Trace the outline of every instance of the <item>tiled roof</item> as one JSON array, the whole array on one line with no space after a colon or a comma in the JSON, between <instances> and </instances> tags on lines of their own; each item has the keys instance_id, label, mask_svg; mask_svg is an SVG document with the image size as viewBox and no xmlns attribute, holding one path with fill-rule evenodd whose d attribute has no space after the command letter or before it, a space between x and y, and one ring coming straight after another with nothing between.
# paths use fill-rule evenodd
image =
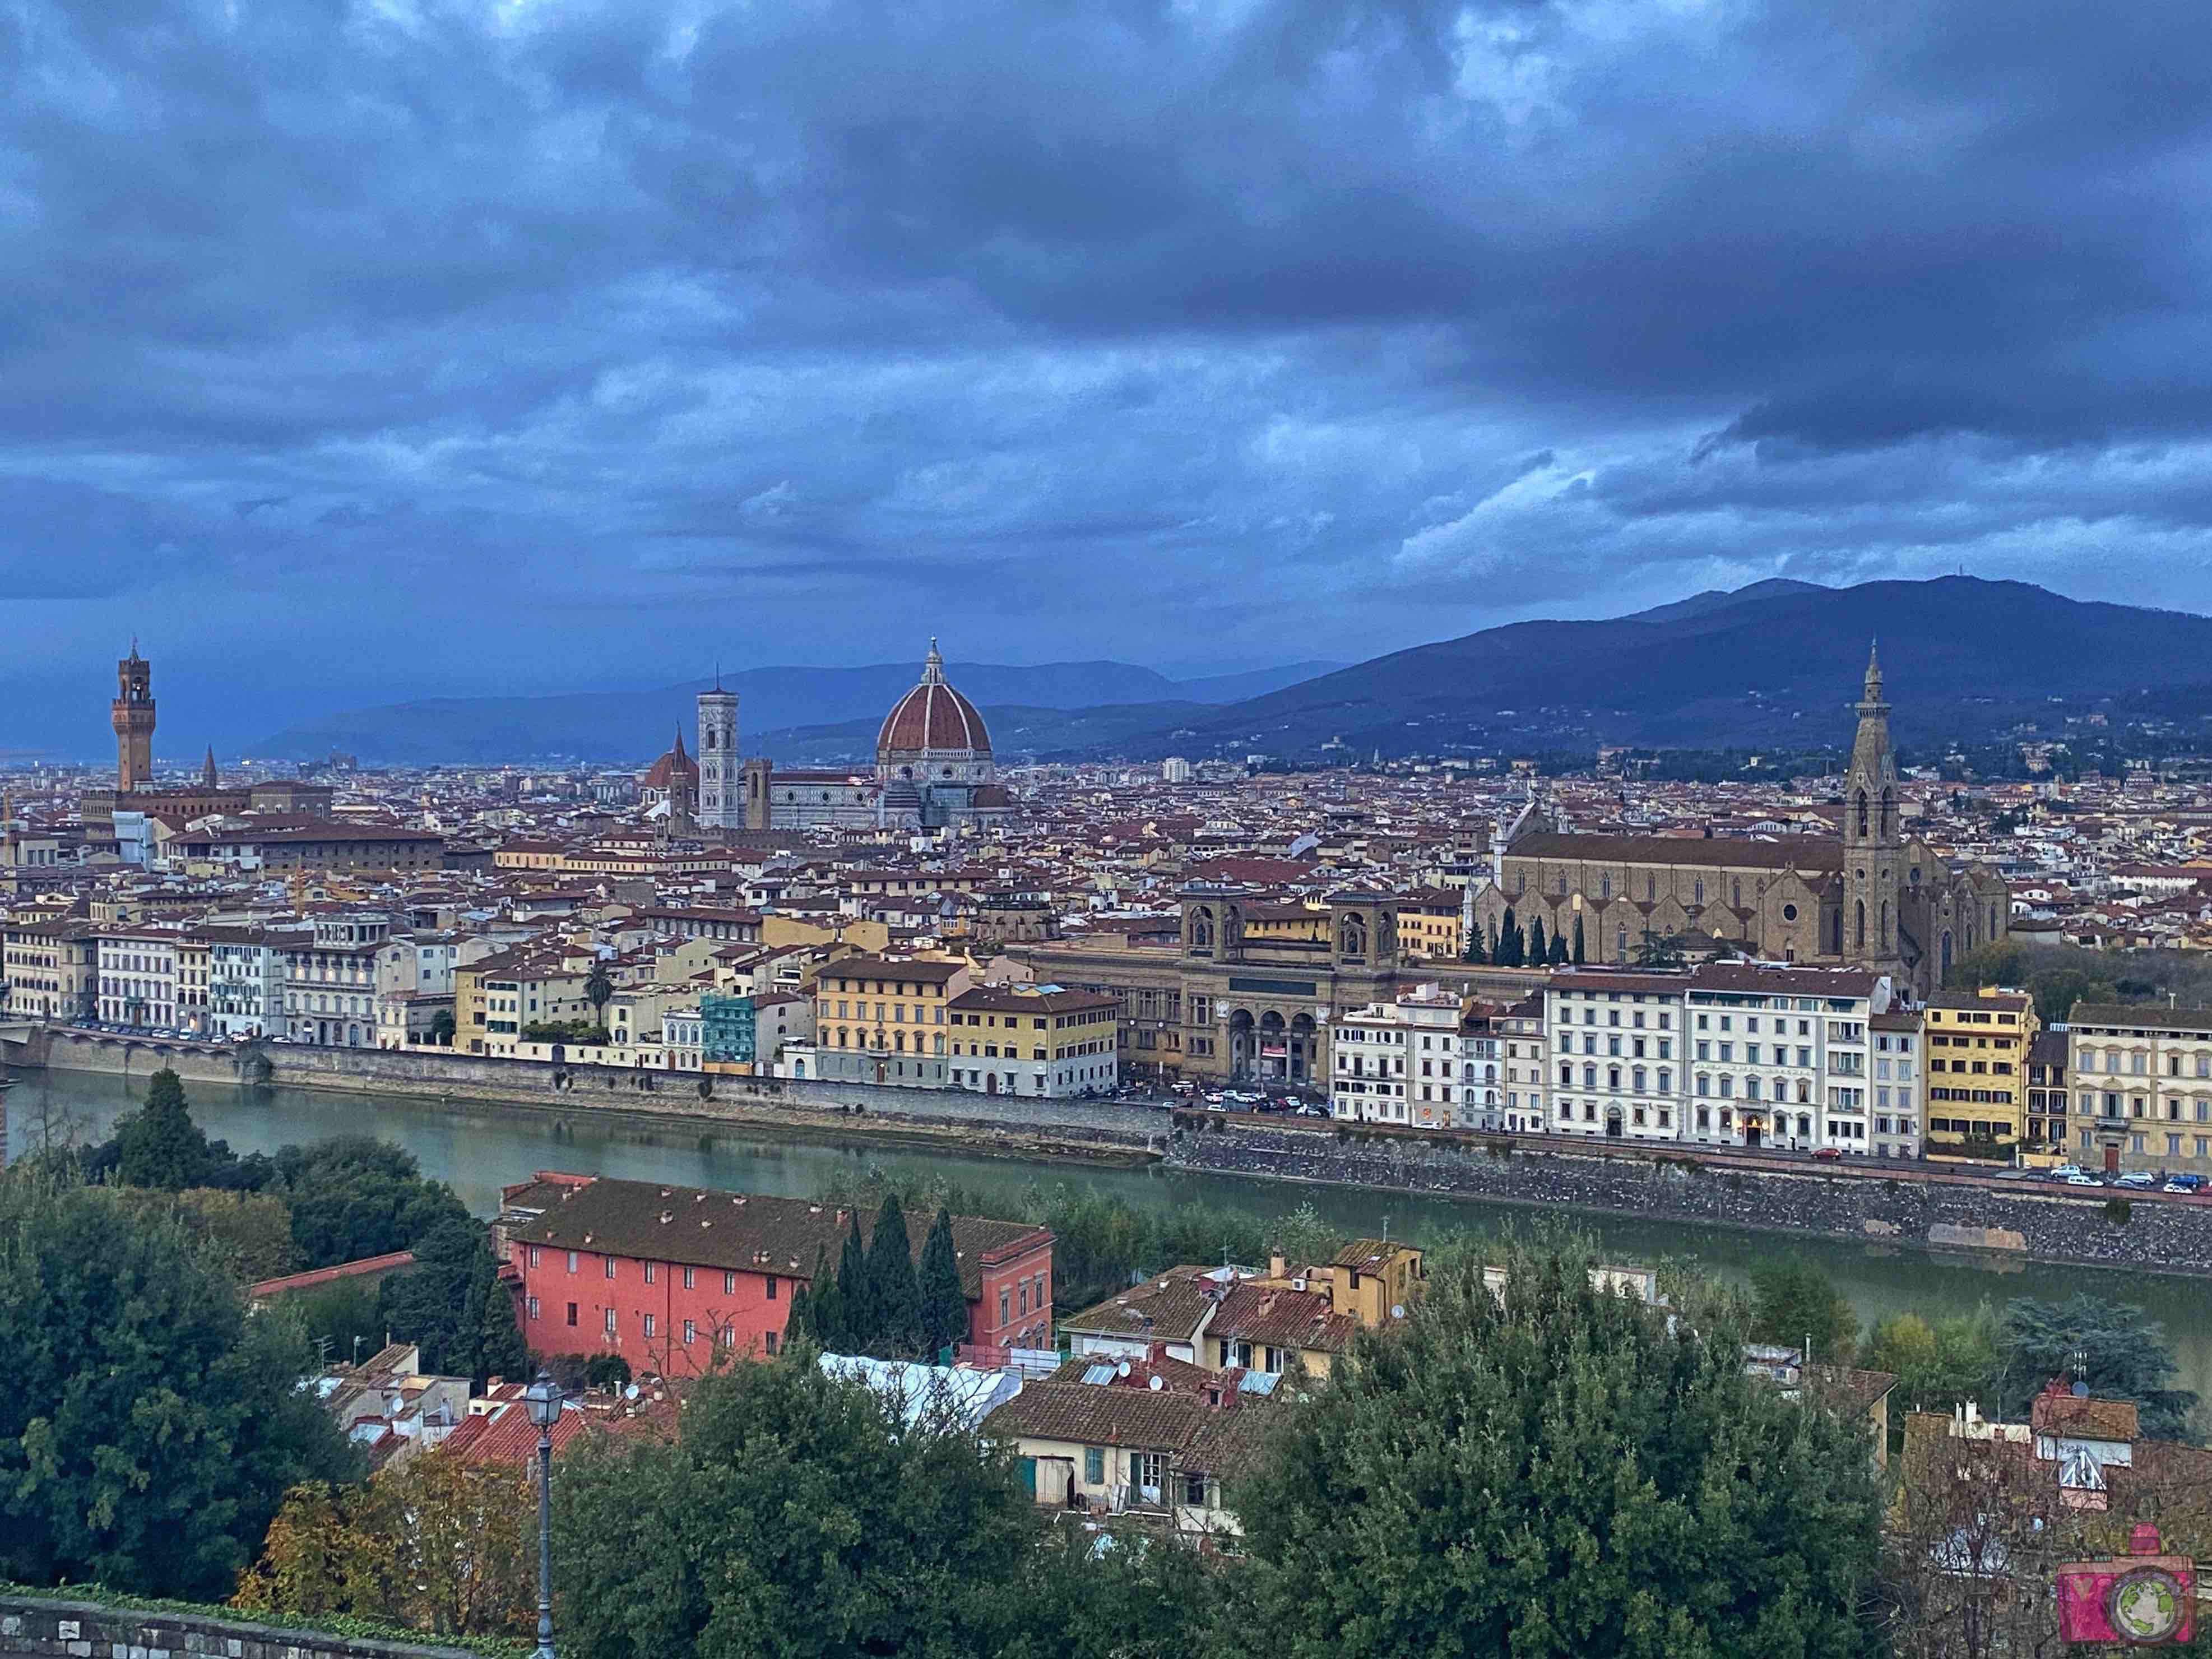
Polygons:
<instances>
[{"instance_id":1,"label":"tiled roof","mask_svg":"<svg viewBox=\"0 0 2212 1659\"><path fill-rule=\"evenodd\" d=\"M508 1231L511 1242L684 1264L810 1278L818 1252L834 1264L841 1253L849 1219L836 1207L797 1200L604 1179L580 1185L548 1182L508 1197L507 1211L535 1213ZM1031 1224L956 1216L952 1224L963 1291L970 1298L981 1293L981 1266L1003 1254L1016 1254L1051 1239L1049 1232ZM934 1216L919 1212L906 1216L911 1245L917 1261ZM877 1212L863 1208L859 1219L864 1241L871 1236Z\"/></svg>"},{"instance_id":2,"label":"tiled roof","mask_svg":"<svg viewBox=\"0 0 2212 1659\"><path fill-rule=\"evenodd\" d=\"M1186 1342L1194 1338L1214 1305L1212 1282L1202 1277L1209 1269L1187 1265L1176 1267L1060 1322L1063 1330L1088 1334Z\"/></svg>"},{"instance_id":3,"label":"tiled roof","mask_svg":"<svg viewBox=\"0 0 2212 1659\"><path fill-rule=\"evenodd\" d=\"M1261 1286L1249 1282L1237 1285L1222 1304L1207 1330L1211 1336L1236 1338L1274 1347L1299 1349L1334 1354L1348 1351L1358 1328L1357 1319L1334 1312L1330 1297L1326 1294Z\"/></svg>"},{"instance_id":4,"label":"tiled roof","mask_svg":"<svg viewBox=\"0 0 2212 1659\"><path fill-rule=\"evenodd\" d=\"M2037 1432L2102 1440L2131 1443L2140 1435L2139 1412L2134 1402L2048 1393L2039 1395L2031 1405L2030 1425Z\"/></svg>"},{"instance_id":5,"label":"tiled roof","mask_svg":"<svg viewBox=\"0 0 2212 1659\"><path fill-rule=\"evenodd\" d=\"M1046 1381L1031 1383L984 1419L984 1431L995 1437L1020 1436L1090 1444L1170 1449L1182 1448L1198 1425L1198 1419L1212 1409L1194 1397L1173 1392Z\"/></svg>"},{"instance_id":6,"label":"tiled roof","mask_svg":"<svg viewBox=\"0 0 2212 1659\"><path fill-rule=\"evenodd\" d=\"M1522 836L1506 849L1508 857L1601 863L1782 870L1820 872L1840 872L1843 861L1841 841L1824 836L1800 835L1767 842L1728 838L1540 833Z\"/></svg>"}]
</instances>

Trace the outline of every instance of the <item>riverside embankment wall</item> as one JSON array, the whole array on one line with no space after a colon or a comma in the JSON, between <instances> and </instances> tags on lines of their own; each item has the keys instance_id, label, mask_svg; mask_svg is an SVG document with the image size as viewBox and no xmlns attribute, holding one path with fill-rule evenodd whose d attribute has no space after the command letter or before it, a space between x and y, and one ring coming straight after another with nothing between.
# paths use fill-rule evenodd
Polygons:
<instances>
[{"instance_id":1,"label":"riverside embankment wall","mask_svg":"<svg viewBox=\"0 0 2212 1659\"><path fill-rule=\"evenodd\" d=\"M1224 1124L1218 1133L1182 1127L1170 1140L1165 1161L1170 1168L1333 1183L1558 1208L1569 1207L1780 1232L1807 1232L1846 1239L1995 1251L2016 1257L2212 1275L2212 1214L2196 1205L2106 1194L2075 1198L2049 1186L1995 1186L1800 1170L1741 1170L1667 1158L1635 1158L1499 1143L1457 1144Z\"/></svg>"},{"instance_id":2,"label":"riverside embankment wall","mask_svg":"<svg viewBox=\"0 0 2212 1659\"><path fill-rule=\"evenodd\" d=\"M822 1131L938 1142L1000 1155L1033 1153L1125 1160L1148 1157L1165 1141L1166 1118L1156 1110L1114 1103L985 1096L977 1093L489 1058L437 1052L336 1048L290 1044L216 1045L49 1028L0 1054L12 1065L98 1073L139 1080L169 1065L188 1083L268 1085L412 1098L521 1106L564 1117L610 1115L703 1125Z\"/></svg>"},{"instance_id":3,"label":"riverside embankment wall","mask_svg":"<svg viewBox=\"0 0 2212 1659\"><path fill-rule=\"evenodd\" d=\"M0 1595L0 1659L185 1659L204 1655L210 1659L482 1659L480 1656L459 1649L355 1638L269 1626L210 1612L127 1610L70 1600Z\"/></svg>"}]
</instances>

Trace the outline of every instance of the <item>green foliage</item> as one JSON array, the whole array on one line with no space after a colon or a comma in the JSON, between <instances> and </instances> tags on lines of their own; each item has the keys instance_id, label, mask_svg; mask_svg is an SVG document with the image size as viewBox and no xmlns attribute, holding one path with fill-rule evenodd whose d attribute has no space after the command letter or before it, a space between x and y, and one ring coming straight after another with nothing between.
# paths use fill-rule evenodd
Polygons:
<instances>
[{"instance_id":1,"label":"green foliage","mask_svg":"<svg viewBox=\"0 0 2212 1659\"><path fill-rule=\"evenodd\" d=\"M2020 1297L2008 1304L2003 1312L1999 1339L2002 1356L1996 1391L2000 1407L2008 1416L2023 1419L2034 1395L2057 1377L2080 1375L2097 1397L2135 1401L2144 1434L2155 1439L2188 1438L2200 1400L2196 1393L2167 1386L2179 1369L2163 1329L2136 1307L2079 1293L2060 1304Z\"/></svg>"},{"instance_id":2,"label":"green foliage","mask_svg":"<svg viewBox=\"0 0 2212 1659\"><path fill-rule=\"evenodd\" d=\"M1242 1652L1300 1659L1509 1653L1519 1659L1603 1659L1607 1656L1856 1655L1872 1649L1857 1613L1876 1561L1880 1508L1862 1426L1745 1374L1739 1326L1699 1328L1590 1285L1593 1250L1577 1241L1550 1248L1505 1247L1503 1299L1486 1289L1479 1255L1447 1258L1416 1316L1390 1333L1362 1337L1355 1356L1274 1430L1256 1468L1226 1495L1246 1528L1245 1586L1251 1596L1229 1644Z\"/></svg>"},{"instance_id":3,"label":"green foliage","mask_svg":"<svg viewBox=\"0 0 2212 1659\"><path fill-rule=\"evenodd\" d=\"M468 1218L465 1208L444 1184L425 1181L413 1156L396 1145L362 1137L341 1137L306 1146L285 1146L276 1155L274 1189L291 1206L293 1233L306 1267L317 1268L412 1248L445 1220Z\"/></svg>"},{"instance_id":4,"label":"green foliage","mask_svg":"<svg viewBox=\"0 0 2212 1659\"><path fill-rule=\"evenodd\" d=\"M1525 957L1525 942L1513 908L1508 905L1500 921L1497 946L1492 959L1499 966L1522 966Z\"/></svg>"},{"instance_id":5,"label":"green foliage","mask_svg":"<svg viewBox=\"0 0 2212 1659\"><path fill-rule=\"evenodd\" d=\"M258 1188L267 1179L268 1160L256 1156L242 1159L232 1154L226 1142L211 1142L191 1118L180 1078L167 1066L152 1075L142 1108L117 1120L111 1140L84 1152L84 1166L88 1177L136 1187L176 1191L189 1188Z\"/></svg>"},{"instance_id":6,"label":"green foliage","mask_svg":"<svg viewBox=\"0 0 2212 1659\"><path fill-rule=\"evenodd\" d=\"M1549 946L1542 918L1539 915L1532 919L1528 927L1527 951L1527 959L1529 965L1542 965L1549 960Z\"/></svg>"},{"instance_id":7,"label":"green foliage","mask_svg":"<svg viewBox=\"0 0 2212 1659\"><path fill-rule=\"evenodd\" d=\"M311 1343L333 1364L349 1364L377 1352L384 1344L385 1328L380 1314L378 1291L356 1279L342 1279L287 1298L285 1305L300 1322Z\"/></svg>"},{"instance_id":8,"label":"green foliage","mask_svg":"<svg viewBox=\"0 0 2212 1659\"><path fill-rule=\"evenodd\" d=\"M182 1613L218 1621L240 1620L243 1615L238 1605L123 1592L101 1584L72 1581L66 1588L66 1599L119 1611ZM254 1613L252 1622L289 1631L344 1637L368 1642L420 1642L420 1632L384 1621L347 1614L293 1615L272 1611ZM441 1638L445 1644L486 1656L486 1659L532 1659L535 1644L517 1638L487 1636L455 1636ZM0 1596L50 1595L52 1587L35 1586L0 1579Z\"/></svg>"},{"instance_id":9,"label":"green foliage","mask_svg":"<svg viewBox=\"0 0 2212 1659\"><path fill-rule=\"evenodd\" d=\"M1947 1413L1963 1401L1995 1402L2000 1362L1998 1325L1994 1313L1985 1305L1969 1316L1939 1319L1932 1323L1916 1313L1903 1313L1878 1321L1872 1328L1862 1363L1869 1369L1894 1373L1899 1380L1892 1400L1891 1419L1896 1437L1901 1438L1904 1413L1918 1409Z\"/></svg>"},{"instance_id":10,"label":"green foliage","mask_svg":"<svg viewBox=\"0 0 2212 1659\"><path fill-rule=\"evenodd\" d=\"M897 1194L887 1194L872 1230L866 1260L870 1325L855 1334L863 1339L866 1352L894 1357L910 1357L919 1352L921 1334L921 1306L911 1243Z\"/></svg>"},{"instance_id":11,"label":"green foliage","mask_svg":"<svg viewBox=\"0 0 2212 1659\"><path fill-rule=\"evenodd\" d=\"M0 1346L10 1357L9 1386L0 1396L0 1575L40 1585L88 1580L122 1583L159 1594L221 1595L252 1555L286 1489L299 1481L349 1474L351 1454L314 1399L294 1385L316 1362L296 1322L277 1314L249 1319L237 1285L219 1273L176 1221L131 1212L44 1164L0 1173Z\"/></svg>"},{"instance_id":12,"label":"green foliage","mask_svg":"<svg viewBox=\"0 0 2212 1659\"><path fill-rule=\"evenodd\" d=\"M1680 936L1671 931L1662 934L1647 928L1642 933L1636 953L1637 966L1661 969L1677 969L1686 965L1686 955Z\"/></svg>"},{"instance_id":13,"label":"green foliage","mask_svg":"<svg viewBox=\"0 0 2212 1659\"><path fill-rule=\"evenodd\" d=\"M563 1460L555 1514L556 1624L568 1651L592 1659L805 1659L846 1655L915 1659L999 1651L1029 1628L1060 1629L1059 1610L1024 1592L1042 1537L1004 1455L983 1454L969 1434L930 1420L906 1431L867 1390L827 1378L811 1363L743 1364L702 1379L689 1401L679 1443L626 1436L582 1445Z\"/></svg>"},{"instance_id":14,"label":"green foliage","mask_svg":"<svg viewBox=\"0 0 2212 1659\"><path fill-rule=\"evenodd\" d=\"M837 1275L840 1310L837 1334L842 1341L854 1348L863 1346L869 1336L878 1327L857 1206L851 1214L848 1235L842 1248Z\"/></svg>"},{"instance_id":15,"label":"green foliage","mask_svg":"<svg viewBox=\"0 0 2212 1659\"><path fill-rule=\"evenodd\" d=\"M605 1026L591 1020L574 1020L532 1022L524 1024L520 1034L524 1042L541 1043L559 1043L585 1046L605 1046L611 1040Z\"/></svg>"},{"instance_id":16,"label":"green foliage","mask_svg":"<svg viewBox=\"0 0 2212 1659\"><path fill-rule=\"evenodd\" d=\"M1479 922L1474 927L1468 931L1462 943L1462 959L1469 963L1482 963L1488 960L1481 928Z\"/></svg>"},{"instance_id":17,"label":"green foliage","mask_svg":"<svg viewBox=\"0 0 2212 1659\"><path fill-rule=\"evenodd\" d=\"M605 1007L614 994L615 987L607 966L603 960L595 960L586 981L585 992L586 999L596 1011L603 1012Z\"/></svg>"},{"instance_id":18,"label":"green foliage","mask_svg":"<svg viewBox=\"0 0 2212 1659\"><path fill-rule=\"evenodd\" d=\"M949 1209L939 1207L925 1243L918 1276L922 1352L926 1357L944 1347L965 1341L969 1329L968 1303L961 1285Z\"/></svg>"},{"instance_id":19,"label":"green foliage","mask_svg":"<svg viewBox=\"0 0 2212 1659\"><path fill-rule=\"evenodd\" d=\"M426 1371L471 1377L480 1382L492 1374L512 1377L526 1374L528 1364L507 1291L497 1279L497 1264L481 1226L462 1217L444 1221L414 1245L416 1266L385 1279L380 1291L379 1316L395 1340L418 1344Z\"/></svg>"},{"instance_id":20,"label":"green foliage","mask_svg":"<svg viewBox=\"0 0 2212 1659\"><path fill-rule=\"evenodd\" d=\"M1344 1233L1324 1218L1313 1200L1306 1200L1277 1222L1273 1238L1273 1249L1282 1255L1291 1270L1329 1262L1347 1241Z\"/></svg>"},{"instance_id":21,"label":"green foliage","mask_svg":"<svg viewBox=\"0 0 2212 1659\"><path fill-rule=\"evenodd\" d=\"M1566 965L1570 959L1569 947L1564 936L1555 933L1552 938L1548 957L1548 964L1553 966ZM1576 926L1579 933L1580 923L1579 916Z\"/></svg>"},{"instance_id":22,"label":"green foliage","mask_svg":"<svg viewBox=\"0 0 2212 1659\"><path fill-rule=\"evenodd\" d=\"M1571 955L1572 964L1578 966L1585 964L1584 925L1582 915L1577 911L1575 920Z\"/></svg>"},{"instance_id":23,"label":"green foliage","mask_svg":"<svg viewBox=\"0 0 2212 1659\"><path fill-rule=\"evenodd\" d=\"M810 1311L814 1346L822 1352L844 1352L847 1326L840 1276L829 1272L825 1252L818 1246L810 1286ZM787 1320L787 1331L796 1320Z\"/></svg>"},{"instance_id":24,"label":"green foliage","mask_svg":"<svg viewBox=\"0 0 2212 1659\"><path fill-rule=\"evenodd\" d=\"M1797 1346L1810 1340L1813 1358L1816 1363L1848 1365L1852 1362L1858 1331L1857 1319L1847 1299L1822 1270L1793 1254L1756 1267L1751 1274L1753 1299L1752 1333L1757 1341Z\"/></svg>"},{"instance_id":25,"label":"green foliage","mask_svg":"<svg viewBox=\"0 0 2212 1659\"><path fill-rule=\"evenodd\" d=\"M590 1357L582 1368L582 1382L586 1389L602 1391L626 1388L633 1380L632 1369L627 1358L617 1353L605 1352Z\"/></svg>"},{"instance_id":26,"label":"green foliage","mask_svg":"<svg viewBox=\"0 0 2212 1659\"><path fill-rule=\"evenodd\" d=\"M2036 946L2009 940L1982 946L1957 959L1946 985L1970 988L1995 985L2026 989L2033 997L2039 1015L2045 1023L2067 1020L2075 1002L2160 1000L2171 988L2185 1002L2200 1001L2212 990L2212 969L2170 952L2095 952L2071 946Z\"/></svg>"},{"instance_id":27,"label":"green foliage","mask_svg":"<svg viewBox=\"0 0 2212 1659\"><path fill-rule=\"evenodd\" d=\"M197 1188L173 1193L158 1188L118 1187L107 1189L111 1199L137 1218L167 1218L179 1225L227 1276L247 1285L298 1271L302 1258L291 1231L289 1211L281 1199L268 1194Z\"/></svg>"},{"instance_id":28,"label":"green foliage","mask_svg":"<svg viewBox=\"0 0 2212 1659\"><path fill-rule=\"evenodd\" d=\"M455 1016L451 1009L441 1008L433 1015L428 1034L433 1043L450 1047L454 1039L457 1025Z\"/></svg>"}]
</instances>

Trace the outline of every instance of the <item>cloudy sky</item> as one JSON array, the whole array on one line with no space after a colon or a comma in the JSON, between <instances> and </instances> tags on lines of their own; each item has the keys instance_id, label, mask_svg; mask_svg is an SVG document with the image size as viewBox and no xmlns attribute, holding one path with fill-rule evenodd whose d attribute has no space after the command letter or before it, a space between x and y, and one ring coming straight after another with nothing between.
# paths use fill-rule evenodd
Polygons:
<instances>
[{"instance_id":1,"label":"cloudy sky","mask_svg":"<svg viewBox=\"0 0 2212 1659\"><path fill-rule=\"evenodd\" d=\"M2212 342L2205 283L2212 66L2201 0L0 0L0 747L97 748L115 659L135 629L156 665L164 708L240 741L318 710L419 695L653 685L725 663L903 659L933 630L955 657L1010 662L1109 655L1194 673L1322 654L1346 659L1529 614L1596 615L1780 573L1827 582L1953 571L2034 579L2076 595L2212 609Z\"/></svg>"}]
</instances>

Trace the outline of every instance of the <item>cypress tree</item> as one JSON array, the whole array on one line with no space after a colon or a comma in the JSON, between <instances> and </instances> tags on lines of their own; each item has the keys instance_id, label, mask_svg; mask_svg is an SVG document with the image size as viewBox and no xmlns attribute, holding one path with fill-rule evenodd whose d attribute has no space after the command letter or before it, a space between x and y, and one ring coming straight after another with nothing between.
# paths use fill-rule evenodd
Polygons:
<instances>
[{"instance_id":1,"label":"cypress tree","mask_svg":"<svg viewBox=\"0 0 2212 1659\"><path fill-rule=\"evenodd\" d=\"M1521 966L1523 960L1523 942L1513 908L1510 906L1505 909L1500 928L1497 950L1493 954L1493 960L1502 966Z\"/></svg>"},{"instance_id":2,"label":"cypress tree","mask_svg":"<svg viewBox=\"0 0 2212 1659\"><path fill-rule=\"evenodd\" d=\"M797 1285L789 1300L782 1346L787 1349L793 1342L804 1340L811 1344L814 1340L814 1312L810 1286L802 1281Z\"/></svg>"},{"instance_id":3,"label":"cypress tree","mask_svg":"<svg viewBox=\"0 0 2212 1659\"><path fill-rule=\"evenodd\" d=\"M125 1185L177 1190L205 1183L215 1159L206 1135L191 1119L180 1079L173 1068L164 1066L151 1076L143 1107L118 1121L114 1138L118 1155L117 1178Z\"/></svg>"},{"instance_id":4,"label":"cypress tree","mask_svg":"<svg viewBox=\"0 0 2212 1659\"><path fill-rule=\"evenodd\" d=\"M1529 929L1528 950L1528 963L1533 966L1541 966L1548 961L1549 952L1542 917L1539 915L1532 920Z\"/></svg>"},{"instance_id":5,"label":"cypress tree","mask_svg":"<svg viewBox=\"0 0 2212 1659\"><path fill-rule=\"evenodd\" d=\"M855 1208L851 1216L849 1231L844 1244L837 1276L842 1315L838 1332L842 1352L864 1352L878 1336L878 1322L868 1278L866 1255Z\"/></svg>"},{"instance_id":6,"label":"cypress tree","mask_svg":"<svg viewBox=\"0 0 2212 1659\"><path fill-rule=\"evenodd\" d=\"M1571 954L1571 961L1574 965L1580 966L1585 963L1583 923L1582 916L1577 911L1575 921Z\"/></svg>"},{"instance_id":7,"label":"cypress tree","mask_svg":"<svg viewBox=\"0 0 2212 1659\"><path fill-rule=\"evenodd\" d=\"M812 1336L817 1347L825 1352L842 1352L846 1345L846 1314L838 1277L829 1270L825 1249L818 1246L811 1285L810 1309Z\"/></svg>"},{"instance_id":8,"label":"cypress tree","mask_svg":"<svg viewBox=\"0 0 2212 1659\"><path fill-rule=\"evenodd\" d=\"M1569 960L1569 950L1565 935L1555 933L1552 938L1548 959L1551 965L1565 965Z\"/></svg>"},{"instance_id":9,"label":"cypress tree","mask_svg":"<svg viewBox=\"0 0 2212 1659\"><path fill-rule=\"evenodd\" d=\"M1471 963L1480 963L1487 961L1480 921L1477 921L1462 943L1463 958Z\"/></svg>"},{"instance_id":10,"label":"cypress tree","mask_svg":"<svg viewBox=\"0 0 2212 1659\"><path fill-rule=\"evenodd\" d=\"M902 1207L896 1193L888 1194L877 1219L866 1258L866 1276L873 1323L868 1351L897 1358L909 1357L921 1346L921 1303L911 1245Z\"/></svg>"},{"instance_id":11,"label":"cypress tree","mask_svg":"<svg viewBox=\"0 0 2212 1659\"><path fill-rule=\"evenodd\" d=\"M925 1358L933 1356L939 1350L966 1340L969 1329L968 1302L961 1285L949 1210L940 1206L925 1244L919 1273L919 1291Z\"/></svg>"}]
</instances>

